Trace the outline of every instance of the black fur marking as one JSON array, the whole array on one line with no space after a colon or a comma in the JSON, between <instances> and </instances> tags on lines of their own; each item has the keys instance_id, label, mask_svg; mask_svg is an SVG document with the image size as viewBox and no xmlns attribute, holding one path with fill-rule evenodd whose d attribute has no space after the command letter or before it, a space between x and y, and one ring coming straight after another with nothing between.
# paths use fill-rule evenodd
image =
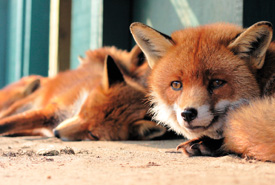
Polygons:
<instances>
[{"instance_id":1,"label":"black fur marking","mask_svg":"<svg viewBox=\"0 0 275 185\"><path fill-rule=\"evenodd\" d=\"M159 133L161 130L158 128L151 128L147 130L144 130L146 131L142 134L146 137L147 137L155 133Z\"/></svg>"},{"instance_id":2,"label":"black fur marking","mask_svg":"<svg viewBox=\"0 0 275 185\"><path fill-rule=\"evenodd\" d=\"M110 88L113 84L121 82L124 82L124 79L122 74L120 70L113 59L109 56L108 55L107 62L107 68L108 76L109 86Z\"/></svg>"},{"instance_id":3,"label":"black fur marking","mask_svg":"<svg viewBox=\"0 0 275 185\"><path fill-rule=\"evenodd\" d=\"M264 41L265 40L266 40L268 35L266 34L256 33L260 36L258 37L257 37L255 41L253 41L248 44L242 44L242 45L247 47L249 50L246 52L241 52L237 50L239 49L234 49L231 51L235 54L234 55L242 54L249 55L253 54L253 52L259 48ZM236 36L233 40L233 41L237 39L242 33L237 34ZM272 25L270 24L266 24L267 25L272 27ZM261 25L265 24L265 23L261 24L258 25Z\"/></svg>"},{"instance_id":4,"label":"black fur marking","mask_svg":"<svg viewBox=\"0 0 275 185\"><path fill-rule=\"evenodd\" d=\"M241 34L243 32L239 33L238 33L233 40L233 41L237 39Z\"/></svg>"},{"instance_id":5,"label":"black fur marking","mask_svg":"<svg viewBox=\"0 0 275 185\"><path fill-rule=\"evenodd\" d=\"M252 49L251 47L251 53L252 53L262 45L259 44L263 43L264 39L265 41L267 37L267 35L261 35L261 37L259 37L255 40L257 41L252 42L251 45Z\"/></svg>"},{"instance_id":6,"label":"black fur marking","mask_svg":"<svg viewBox=\"0 0 275 185\"><path fill-rule=\"evenodd\" d=\"M143 52L142 52L138 55L138 59L137 66L141 66L145 61L145 56Z\"/></svg>"},{"instance_id":7,"label":"black fur marking","mask_svg":"<svg viewBox=\"0 0 275 185\"><path fill-rule=\"evenodd\" d=\"M178 149L182 149L190 156L220 156L225 155L225 152L222 150L222 146L224 142L224 139L213 139L206 136L201 137L201 138L188 141L178 146Z\"/></svg>"},{"instance_id":8,"label":"black fur marking","mask_svg":"<svg viewBox=\"0 0 275 185\"><path fill-rule=\"evenodd\" d=\"M149 47L151 51L151 52L155 53L159 53L159 51L154 49L154 45L152 45L152 42L151 44L150 39L144 38L142 38L143 41L147 43L147 45L151 46Z\"/></svg>"},{"instance_id":9,"label":"black fur marking","mask_svg":"<svg viewBox=\"0 0 275 185\"><path fill-rule=\"evenodd\" d=\"M13 129L13 125L15 125L11 123L11 124L0 125L0 134L1 134Z\"/></svg>"},{"instance_id":10,"label":"black fur marking","mask_svg":"<svg viewBox=\"0 0 275 185\"><path fill-rule=\"evenodd\" d=\"M168 40L173 44L175 44L171 37L156 30L155 31L157 32L161 35L166 39Z\"/></svg>"},{"instance_id":11,"label":"black fur marking","mask_svg":"<svg viewBox=\"0 0 275 185\"><path fill-rule=\"evenodd\" d=\"M263 90L263 95L266 96L270 96L274 94L275 94L275 74L273 74L266 84Z\"/></svg>"},{"instance_id":12,"label":"black fur marking","mask_svg":"<svg viewBox=\"0 0 275 185\"><path fill-rule=\"evenodd\" d=\"M258 26L265 25L271 28L273 27L272 23L271 23L267 21L264 21L256 25Z\"/></svg>"},{"instance_id":13,"label":"black fur marking","mask_svg":"<svg viewBox=\"0 0 275 185\"><path fill-rule=\"evenodd\" d=\"M143 41L149 44L150 44L150 39L146 38L142 38Z\"/></svg>"},{"instance_id":14,"label":"black fur marking","mask_svg":"<svg viewBox=\"0 0 275 185\"><path fill-rule=\"evenodd\" d=\"M107 113L106 111L104 118L105 120L111 115L114 110L114 108L110 109Z\"/></svg>"},{"instance_id":15,"label":"black fur marking","mask_svg":"<svg viewBox=\"0 0 275 185\"><path fill-rule=\"evenodd\" d=\"M220 139L213 139L206 136L204 136L201 138L200 139L205 147L206 147L212 152L211 156L221 156L223 152L221 151L221 147L224 142L224 138Z\"/></svg>"},{"instance_id":16,"label":"black fur marking","mask_svg":"<svg viewBox=\"0 0 275 185\"><path fill-rule=\"evenodd\" d=\"M40 83L40 79L38 84L37 82L33 88L32 87L32 92L36 91L39 87L40 89L41 84Z\"/></svg>"},{"instance_id":17,"label":"black fur marking","mask_svg":"<svg viewBox=\"0 0 275 185\"><path fill-rule=\"evenodd\" d=\"M57 120L55 117L56 116L52 116L48 118L46 116L43 118L44 122L43 120L43 125L47 127L50 127L56 124Z\"/></svg>"}]
</instances>

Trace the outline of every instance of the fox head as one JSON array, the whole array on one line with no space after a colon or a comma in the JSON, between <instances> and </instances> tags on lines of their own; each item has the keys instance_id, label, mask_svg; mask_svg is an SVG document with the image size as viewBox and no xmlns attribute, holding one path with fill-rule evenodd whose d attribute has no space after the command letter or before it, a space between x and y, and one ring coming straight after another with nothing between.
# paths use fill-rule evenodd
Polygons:
<instances>
[{"instance_id":1,"label":"fox head","mask_svg":"<svg viewBox=\"0 0 275 185\"><path fill-rule=\"evenodd\" d=\"M150 99L152 103L152 112L156 120L165 124L170 127L178 133L183 135L189 139L204 136L208 136L215 139L221 138L224 124L228 110L236 107L242 103L260 96L260 88L256 78L257 71L264 65L265 55L272 38L272 25L268 22L259 22L245 30L234 25L220 23L182 30L172 33L171 37L161 33L141 23L132 23L130 29L135 40L144 53L152 70L149 80L150 94Z\"/></svg>"},{"instance_id":2,"label":"fox head","mask_svg":"<svg viewBox=\"0 0 275 185\"><path fill-rule=\"evenodd\" d=\"M104 69L102 77L102 82L93 90L85 95L84 102L79 112L73 117L62 122L55 128L54 132L56 136L64 140L107 140L150 139L163 135L167 129L151 121L147 114L149 107L144 103L145 99L145 88L137 83L130 77L122 74L114 61L111 57L107 57L104 64Z\"/></svg>"}]
</instances>

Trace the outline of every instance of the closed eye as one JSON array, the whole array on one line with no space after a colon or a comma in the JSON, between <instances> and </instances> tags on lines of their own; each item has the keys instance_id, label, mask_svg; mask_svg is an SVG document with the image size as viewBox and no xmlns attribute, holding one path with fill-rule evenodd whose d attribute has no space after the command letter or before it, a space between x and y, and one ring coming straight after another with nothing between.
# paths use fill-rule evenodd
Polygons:
<instances>
[{"instance_id":1,"label":"closed eye","mask_svg":"<svg viewBox=\"0 0 275 185\"><path fill-rule=\"evenodd\" d=\"M88 131L88 135L94 140L98 141L100 139L98 137L94 135L91 131Z\"/></svg>"}]
</instances>

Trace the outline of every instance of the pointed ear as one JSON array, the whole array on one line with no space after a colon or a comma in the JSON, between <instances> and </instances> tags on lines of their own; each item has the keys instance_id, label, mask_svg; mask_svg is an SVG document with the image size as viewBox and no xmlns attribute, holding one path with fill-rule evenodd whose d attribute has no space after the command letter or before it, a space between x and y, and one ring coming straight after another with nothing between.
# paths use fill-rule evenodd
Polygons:
<instances>
[{"instance_id":1,"label":"pointed ear","mask_svg":"<svg viewBox=\"0 0 275 185\"><path fill-rule=\"evenodd\" d=\"M130 54L132 55L136 55L140 53L141 51L141 50L138 45L136 45L131 49Z\"/></svg>"},{"instance_id":2,"label":"pointed ear","mask_svg":"<svg viewBox=\"0 0 275 185\"><path fill-rule=\"evenodd\" d=\"M166 130L166 128L152 121L144 120L140 120L138 121L137 121L132 125L130 133L131 133L130 136L131 134L130 138L142 140L149 140L154 138L159 137L165 134Z\"/></svg>"},{"instance_id":3,"label":"pointed ear","mask_svg":"<svg viewBox=\"0 0 275 185\"><path fill-rule=\"evenodd\" d=\"M243 59L247 59L250 63L253 68L258 69L262 68L265 59L265 55L268 48L272 39L273 30L272 28L272 24L269 22L264 21L256 23L247 29L242 33L228 46L231 50L232 51L241 58Z\"/></svg>"},{"instance_id":4,"label":"pointed ear","mask_svg":"<svg viewBox=\"0 0 275 185\"><path fill-rule=\"evenodd\" d=\"M131 57L131 64L136 67L140 66L145 62L145 58L144 54L141 49L140 49L138 45L135 45L132 49L130 53Z\"/></svg>"},{"instance_id":5,"label":"pointed ear","mask_svg":"<svg viewBox=\"0 0 275 185\"><path fill-rule=\"evenodd\" d=\"M144 53L146 57L151 68L153 68L157 61L165 55L167 51L173 44L174 43L172 39L168 36L164 34L159 32L148 26L141 23L132 23L130 27L131 32L136 42Z\"/></svg>"},{"instance_id":6,"label":"pointed ear","mask_svg":"<svg viewBox=\"0 0 275 185\"><path fill-rule=\"evenodd\" d=\"M103 82L102 80L104 90L108 90L112 85L119 82L123 82L124 80L123 76L120 70L116 64L112 57L108 56L105 59L104 65L103 78Z\"/></svg>"},{"instance_id":7,"label":"pointed ear","mask_svg":"<svg viewBox=\"0 0 275 185\"><path fill-rule=\"evenodd\" d=\"M27 85L25 89L24 90L23 94L26 96L32 93L40 87L40 79L35 79L28 84Z\"/></svg>"},{"instance_id":8,"label":"pointed ear","mask_svg":"<svg viewBox=\"0 0 275 185\"><path fill-rule=\"evenodd\" d=\"M81 64L85 63L85 59L81 56L78 56L78 60L80 64Z\"/></svg>"}]
</instances>

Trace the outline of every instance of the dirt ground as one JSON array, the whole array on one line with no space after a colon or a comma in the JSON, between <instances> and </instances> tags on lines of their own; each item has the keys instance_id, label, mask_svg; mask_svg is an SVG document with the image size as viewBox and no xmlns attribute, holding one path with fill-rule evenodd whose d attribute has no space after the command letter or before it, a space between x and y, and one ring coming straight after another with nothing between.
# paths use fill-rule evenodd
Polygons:
<instances>
[{"instance_id":1,"label":"dirt ground","mask_svg":"<svg viewBox=\"0 0 275 185\"><path fill-rule=\"evenodd\" d=\"M63 142L55 138L27 137L10 138L0 137L0 184L10 184L14 185L21 184L35 185L40 184L79 184L83 185L88 184L133 185L140 184L145 185L196 184L209 184L213 185L218 184L226 185L233 184L247 184L251 185L256 184L274 184L275 180L275 163L261 162L239 158L233 155L215 158L211 157L198 157L188 158L181 153L176 151L175 147L184 140L139 141L134 141L112 142L103 141L89 142Z\"/></svg>"}]
</instances>

